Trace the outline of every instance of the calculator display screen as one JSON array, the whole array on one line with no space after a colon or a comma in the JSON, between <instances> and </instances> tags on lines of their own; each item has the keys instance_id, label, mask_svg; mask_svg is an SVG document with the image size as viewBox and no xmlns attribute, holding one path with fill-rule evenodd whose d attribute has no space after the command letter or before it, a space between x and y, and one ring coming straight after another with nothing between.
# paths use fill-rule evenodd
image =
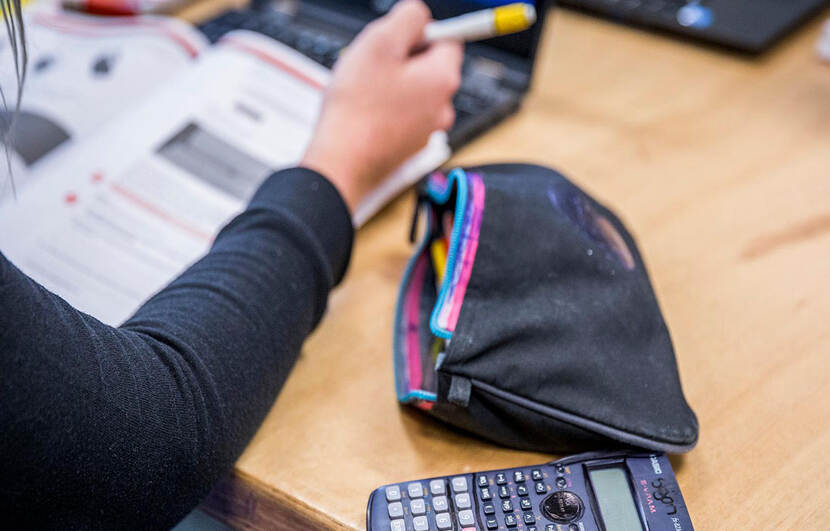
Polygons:
<instances>
[{"instance_id":1,"label":"calculator display screen","mask_svg":"<svg viewBox=\"0 0 830 531\"><path fill-rule=\"evenodd\" d=\"M606 531L644 531L639 515L638 507L635 503L629 482L626 469L622 466L588 469L591 484L594 494Z\"/></svg>"}]
</instances>

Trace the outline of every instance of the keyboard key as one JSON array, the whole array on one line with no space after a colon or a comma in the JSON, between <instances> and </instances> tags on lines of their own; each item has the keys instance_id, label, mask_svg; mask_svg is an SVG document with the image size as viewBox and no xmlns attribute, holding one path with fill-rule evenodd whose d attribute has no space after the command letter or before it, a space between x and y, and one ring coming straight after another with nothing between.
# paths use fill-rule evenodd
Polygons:
<instances>
[{"instance_id":1,"label":"keyboard key","mask_svg":"<svg viewBox=\"0 0 830 531\"><path fill-rule=\"evenodd\" d=\"M520 508L523 510L531 510L533 506L531 500L528 498L522 498L520 501Z\"/></svg>"},{"instance_id":2,"label":"keyboard key","mask_svg":"<svg viewBox=\"0 0 830 531\"><path fill-rule=\"evenodd\" d=\"M498 490L499 496L499 497L503 499L511 497L510 496L510 492L507 486L501 485Z\"/></svg>"},{"instance_id":3,"label":"keyboard key","mask_svg":"<svg viewBox=\"0 0 830 531\"><path fill-rule=\"evenodd\" d=\"M400 487L396 485L392 486L386 487L385 492L386 500L389 502L399 501L401 498L401 494Z\"/></svg>"},{"instance_id":4,"label":"keyboard key","mask_svg":"<svg viewBox=\"0 0 830 531\"><path fill-rule=\"evenodd\" d=\"M472 511L468 509L469 510L463 510L458 512L458 521L461 526L471 526L475 525L475 521L474 516Z\"/></svg>"},{"instance_id":5,"label":"keyboard key","mask_svg":"<svg viewBox=\"0 0 830 531\"><path fill-rule=\"evenodd\" d=\"M523 520L526 525L534 524L536 521L535 517L533 513L524 513L523 516Z\"/></svg>"},{"instance_id":6,"label":"keyboard key","mask_svg":"<svg viewBox=\"0 0 830 531\"><path fill-rule=\"evenodd\" d=\"M460 493L455 496L455 502L457 509L467 509L471 507L471 501L469 493Z\"/></svg>"},{"instance_id":7,"label":"keyboard key","mask_svg":"<svg viewBox=\"0 0 830 531\"><path fill-rule=\"evenodd\" d=\"M410 510L413 515L420 515L425 514L426 511L424 499L421 498L410 501Z\"/></svg>"},{"instance_id":8,"label":"keyboard key","mask_svg":"<svg viewBox=\"0 0 830 531\"><path fill-rule=\"evenodd\" d=\"M432 505L435 512L443 512L448 510L448 501L446 496L437 496L432 498Z\"/></svg>"},{"instance_id":9,"label":"keyboard key","mask_svg":"<svg viewBox=\"0 0 830 531\"><path fill-rule=\"evenodd\" d=\"M452 521L451 516L447 513L440 513L435 515L435 519L436 525L439 530L447 530L452 528Z\"/></svg>"},{"instance_id":10,"label":"keyboard key","mask_svg":"<svg viewBox=\"0 0 830 531\"><path fill-rule=\"evenodd\" d=\"M525 481L525 477L522 471L518 470L513 472L513 478L515 483L521 483Z\"/></svg>"},{"instance_id":11,"label":"keyboard key","mask_svg":"<svg viewBox=\"0 0 830 531\"><path fill-rule=\"evenodd\" d=\"M397 518L403 516L403 507L401 502L393 502L388 505L388 513L390 518Z\"/></svg>"},{"instance_id":12,"label":"keyboard key","mask_svg":"<svg viewBox=\"0 0 830 531\"><path fill-rule=\"evenodd\" d=\"M495 507L493 503L487 503L483 504L483 510L485 515L491 515L495 513Z\"/></svg>"},{"instance_id":13,"label":"keyboard key","mask_svg":"<svg viewBox=\"0 0 830 531\"><path fill-rule=\"evenodd\" d=\"M500 472L501 473L497 473L495 477L497 485L503 485L507 483L507 479L505 474Z\"/></svg>"},{"instance_id":14,"label":"keyboard key","mask_svg":"<svg viewBox=\"0 0 830 531\"><path fill-rule=\"evenodd\" d=\"M540 469L533 469L531 472L531 476L532 480L536 481L540 481L543 479L543 475Z\"/></svg>"},{"instance_id":15,"label":"keyboard key","mask_svg":"<svg viewBox=\"0 0 830 531\"><path fill-rule=\"evenodd\" d=\"M416 516L413 520L413 527L414 531L429 531L429 524L426 516Z\"/></svg>"},{"instance_id":16,"label":"keyboard key","mask_svg":"<svg viewBox=\"0 0 830 531\"><path fill-rule=\"evenodd\" d=\"M501 504L502 510L505 513L509 513L513 511L513 506L511 500L503 500Z\"/></svg>"},{"instance_id":17,"label":"keyboard key","mask_svg":"<svg viewBox=\"0 0 830 531\"><path fill-rule=\"evenodd\" d=\"M518 523L518 519L512 514L509 514L505 515L505 525L508 527L516 527Z\"/></svg>"},{"instance_id":18,"label":"keyboard key","mask_svg":"<svg viewBox=\"0 0 830 531\"><path fill-rule=\"evenodd\" d=\"M440 479L430 480L429 486L430 492L434 495L442 495L446 493L445 481Z\"/></svg>"},{"instance_id":19,"label":"keyboard key","mask_svg":"<svg viewBox=\"0 0 830 531\"><path fill-rule=\"evenodd\" d=\"M528 488L524 485L518 485L516 489L517 494L520 496L527 496L529 493Z\"/></svg>"},{"instance_id":20,"label":"keyboard key","mask_svg":"<svg viewBox=\"0 0 830 531\"><path fill-rule=\"evenodd\" d=\"M538 481L535 485L535 492L540 495L546 493L547 490L545 484Z\"/></svg>"},{"instance_id":21,"label":"keyboard key","mask_svg":"<svg viewBox=\"0 0 830 531\"><path fill-rule=\"evenodd\" d=\"M424 496L424 493L422 484L418 482L414 482L407 485L407 491L410 498L420 498Z\"/></svg>"},{"instance_id":22,"label":"keyboard key","mask_svg":"<svg viewBox=\"0 0 830 531\"><path fill-rule=\"evenodd\" d=\"M468 488L467 482L466 478L462 476L454 477L451 481L452 489L454 493L466 492Z\"/></svg>"},{"instance_id":23,"label":"keyboard key","mask_svg":"<svg viewBox=\"0 0 830 531\"><path fill-rule=\"evenodd\" d=\"M489 487L485 487L480 490L480 498L482 501L486 501L491 499L492 497Z\"/></svg>"},{"instance_id":24,"label":"keyboard key","mask_svg":"<svg viewBox=\"0 0 830 531\"><path fill-rule=\"evenodd\" d=\"M479 475L477 479L477 483L479 487L488 487L489 485L489 481L486 475Z\"/></svg>"},{"instance_id":25,"label":"keyboard key","mask_svg":"<svg viewBox=\"0 0 830 531\"><path fill-rule=\"evenodd\" d=\"M390 531L406 531L405 521L402 519L395 519L390 522Z\"/></svg>"},{"instance_id":26,"label":"keyboard key","mask_svg":"<svg viewBox=\"0 0 830 531\"><path fill-rule=\"evenodd\" d=\"M498 528L498 522L496 518L488 518L486 521L486 525L488 530L494 530Z\"/></svg>"}]
</instances>

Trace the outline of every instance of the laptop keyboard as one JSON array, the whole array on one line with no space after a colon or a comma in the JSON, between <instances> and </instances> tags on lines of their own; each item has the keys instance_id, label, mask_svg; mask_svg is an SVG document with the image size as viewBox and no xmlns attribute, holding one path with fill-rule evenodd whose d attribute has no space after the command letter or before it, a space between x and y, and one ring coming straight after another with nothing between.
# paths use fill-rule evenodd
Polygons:
<instances>
[{"instance_id":1,"label":"laptop keyboard","mask_svg":"<svg viewBox=\"0 0 830 531\"><path fill-rule=\"evenodd\" d=\"M453 101L456 112L456 120L449 134L451 146L455 148L518 108L521 92L504 86L500 77L498 65L486 65L486 59L465 57L461 86ZM237 29L244 29L261 33L295 49L304 55L328 68L332 68L341 50L348 44L347 40L332 36L311 26L302 24L290 15L272 10L249 10L229 11L203 24L199 28L211 42L217 42L224 34Z\"/></svg>"}]
</instances>

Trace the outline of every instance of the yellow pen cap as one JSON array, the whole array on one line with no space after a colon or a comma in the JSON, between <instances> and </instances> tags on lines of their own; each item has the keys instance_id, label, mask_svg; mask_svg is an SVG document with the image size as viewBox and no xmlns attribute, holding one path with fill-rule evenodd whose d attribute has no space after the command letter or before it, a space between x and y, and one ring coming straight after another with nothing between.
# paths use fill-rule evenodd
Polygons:
<instances>
[{"instance_id":1,"label":"yellow pen cap","mask_svg":"<svg viewBox=\"0 0 830 531\"><path fill-rule=\"evenodd\" d=\"M500 35L518 32L528 28L536 21L536 12L533 5L526 3L514 3L494 8L493 11L493 22L496 33Z\"/></svg>"}]
</instances>

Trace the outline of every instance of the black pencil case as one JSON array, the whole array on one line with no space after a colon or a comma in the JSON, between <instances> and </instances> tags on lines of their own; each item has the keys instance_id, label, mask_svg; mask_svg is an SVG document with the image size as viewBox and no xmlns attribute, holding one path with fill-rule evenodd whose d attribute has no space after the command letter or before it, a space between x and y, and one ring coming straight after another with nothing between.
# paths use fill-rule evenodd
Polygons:
<instances>
[{"instance_id":1,"label":"black pencil case","mask_svg":"<svg viewBox=\"0 0 830 531\"><path fill-rule=\"evenodd\" d=\"M694 447L698 438L698 421L685 400L679 379L673 346L640 254L630 234L616 216L554 170L532 165L504 164L461 169L431 175L419 193L413 237L419 212L426 220L424 234L408 266L400 290L394 329L395 380L398 399L457 427L503 445L535 451L566 452L613 446L632 446L667 452L685 452Z\"/></svg>"}]
</instances>

